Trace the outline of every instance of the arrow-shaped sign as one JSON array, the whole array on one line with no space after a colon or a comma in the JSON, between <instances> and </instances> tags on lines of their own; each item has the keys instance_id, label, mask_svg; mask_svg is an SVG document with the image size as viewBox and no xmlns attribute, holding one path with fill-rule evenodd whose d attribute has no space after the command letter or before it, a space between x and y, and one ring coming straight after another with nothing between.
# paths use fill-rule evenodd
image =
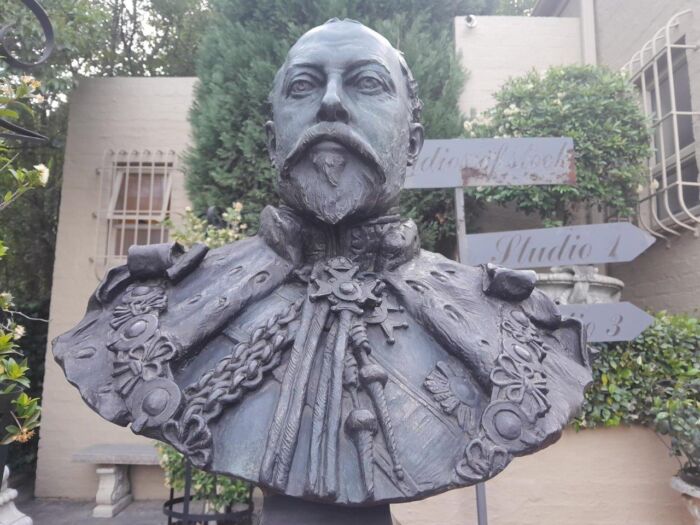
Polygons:
<instances>
[{"instance_id":1,"label":"arrow-shaped sign","mask_svg":"<svg viewBox=\"0 0 700 525\"><path fill-rule=\"evenodd\" d=\"M418 159L407 172L404 187L408 189L425 188L451 188L473 186L572 184L576 181L573 151L573 139L565 137L544 138L464 139L440 139L426 140Z\"/></svg>"},{"instance_id":2,"label":"arrow-shaped sign","mask_svg":"<svg viewBox=\"0 0 700 525\"><path fill-rule=\"evenodd\" d=\"M610 263L631 261L655 242L654 237L630 223L609 223L555 228L550 228L467 235L468 254L469 264L475 265L489 262L511 268L531 268L564 265L577 265Z\"/></svg>"},{"instance_id":3,"label":"arrow-shaped sign","mask_svg":"<svg viewBox=\"0 0 700 525\"><path fill-rule=\"evenodd\" d=\"M608 303L584 305L579 304L571 305L560 305L559 309L562 315L578 319L584 324L587 334L588 343L601 342L626 341L635 339L639 334L654 322L653 317L629 302L620 302L618 303Z\"/></svg>"}]
</instances>

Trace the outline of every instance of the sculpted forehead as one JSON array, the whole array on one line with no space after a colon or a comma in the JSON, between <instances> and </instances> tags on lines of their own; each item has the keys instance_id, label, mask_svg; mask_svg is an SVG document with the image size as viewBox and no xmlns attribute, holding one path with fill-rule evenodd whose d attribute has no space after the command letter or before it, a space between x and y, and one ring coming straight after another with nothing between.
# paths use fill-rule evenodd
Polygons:
<instances>
[{"instance_id":1,"label":"sculpted forehead","mask_svg":"<svg viewBox=\"0 0 700 525\"><path fill-rule=\"evenodd\" d=\"M290 50L286 62L287 68L299 65L314 65L322 69L342 68L358 61L369 60L378 62L388 69L391 74L397 78L401 73L398 53L384 37L363 25L351 22L340 21L319 26L304 34Z\"/></svg>"}]
</instances>

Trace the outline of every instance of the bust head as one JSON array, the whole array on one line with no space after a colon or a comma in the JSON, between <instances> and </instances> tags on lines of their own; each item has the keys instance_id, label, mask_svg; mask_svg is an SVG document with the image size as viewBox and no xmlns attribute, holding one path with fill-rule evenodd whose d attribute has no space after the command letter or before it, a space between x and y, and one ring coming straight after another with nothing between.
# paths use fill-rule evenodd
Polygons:
<instances>
[{"instance_id":1,"label":"bust head","mask_svg":"<svg viewBox=\"0 0 700 525\"><path fill-rule=\"evenodd\" d=\"M423 145L423 129L419 122L421 105L413 76L401 54L383 36L355 21L334 19L307 32L291 48L284 63L276 75L270 98L274 119L266 124L269 153L278 173L278 190L282 201L298 212L330 224L358 221L380 215L396 204L405 178L406 167L415 161Z\"/></svg>"}]
</instances>

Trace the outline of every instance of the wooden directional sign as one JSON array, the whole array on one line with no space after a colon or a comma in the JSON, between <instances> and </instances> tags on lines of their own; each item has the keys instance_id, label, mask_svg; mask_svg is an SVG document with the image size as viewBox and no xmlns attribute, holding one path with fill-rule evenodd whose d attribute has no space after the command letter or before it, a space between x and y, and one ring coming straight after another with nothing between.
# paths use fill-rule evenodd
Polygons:
<instances>
[{"instance_id":1,"label":"wooden directional sign","mask_svg":"<svg viewBox=\"0 0 700 525\"><path fill-rule=\"evenodd\" d=\"M580 304L559 306L562 315L579 319L585 326L589 343L602 342L625 341L633 340L654 321L653 317L629 302L620 302L618 303L609 303L585 305Z\"/></svg>"},{"instance_id":2,"label":"wooden directional sign","mask_svg":"<svg viewBox=\"0 0 700 525\"><path fill-rule=\"evenodd\" d=\"M550 228L466 235L469 248L468 257L469 264L475 265L489 262L511 268L528 268L574 264L578 265L610 263L631 261L654 243L655 238L649 234L629 223L609 223L555 228Z\"/></svg>"},{"instance_id":3,"label":"wooden directional sign","mask_svg":"<svg viewBox=\"0 0 700 525\"><path fill-rule=\"evenodd\" d=\"M567 184L574 184L576 180L573 153L573 142L571 138L556 138L463 139L448 139L426 140L420 156L415 164L407 173L404 187L408 189L425 188L450 188L472 186Z\"/></svg>"}]
</instances>

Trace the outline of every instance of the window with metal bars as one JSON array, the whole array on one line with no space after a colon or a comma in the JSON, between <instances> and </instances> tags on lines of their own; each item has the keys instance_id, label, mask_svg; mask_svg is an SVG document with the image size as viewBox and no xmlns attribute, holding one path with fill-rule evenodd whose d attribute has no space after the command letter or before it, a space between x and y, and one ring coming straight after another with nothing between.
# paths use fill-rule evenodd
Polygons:
<instances>
[{"instance_id":1,"label":"window with metal bars","mask_svg":"<svg viewBox=\"0 0 700 525\"><path fill-rule=\"evenodd\" d=\"M176 167L177 157L174 152L168 152L143 150L136 152L108 152L101 173L101 201L98 226L99 232L98 258L102 259L108 265L124 262L130 246L135 244L142 245L168 242L169 234L165 221L169 216L173 181L173 177L179 174Z\"/></svg>"},{"instance_id":2,"label":"window with metal bars","mask_svg":"<svg viewBox=\"0 0 700 525\"><path fill-rule=\"evenodd\" d=\"M693 129L694 120L700 116L700 111L693 111L687 49L696 49L698 45L689 45L686 41L686 30L693 13L691 9L676 14L633 57L622 69L631 74L631 80L640 93L641 105L650 122L652 154L649 160L648 185L640 193L638 218L641 225L653 234L662 237L679 234L684 230L695 231L700 221L700 181L696 151L697 147Z\"/></svg>"}]
</instances>

